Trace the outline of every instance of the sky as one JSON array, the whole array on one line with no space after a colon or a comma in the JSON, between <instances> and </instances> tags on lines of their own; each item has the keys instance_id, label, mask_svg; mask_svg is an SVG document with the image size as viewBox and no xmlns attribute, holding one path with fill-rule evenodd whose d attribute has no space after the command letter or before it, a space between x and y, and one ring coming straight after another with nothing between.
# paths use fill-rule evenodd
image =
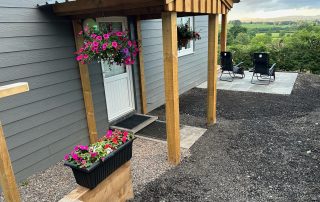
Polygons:
<instances>
[{"instance_id":1,"label":"sky","mask_svg":"<svg viewBox=\"0 0 320 202\"><path fill-rule=\"evenodd\" d=\"M229 20L241 19L248 18L268 18L288 16L311 16L320 15L320 0L241 0L240 3L234 4L234 6L229 14Z\"/></svg>"}]
</instances>

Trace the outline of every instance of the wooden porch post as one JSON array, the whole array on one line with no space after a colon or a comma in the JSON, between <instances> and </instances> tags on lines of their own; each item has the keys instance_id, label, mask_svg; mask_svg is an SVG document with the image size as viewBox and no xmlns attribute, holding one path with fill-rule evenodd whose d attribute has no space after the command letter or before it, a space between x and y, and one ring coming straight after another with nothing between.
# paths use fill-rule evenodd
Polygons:
<instances>
[{"instance_id":1,"label":"wooden porch post","mask_svg":"<svg viewBox=\"0 0 320 202\"><path fill-rule=\"evenodd\" d=\"M207 121L208 125L210 125L216 123L216 112L217 90L217 80L218 72L217 74L218 62L218 14L210 14L208 24L209 22L208 33L208 84L207 88L208 92L208 104Z\"/></svg>"},{"instance_id":2,"label":"wooden porch post","mask_svg":"<svg viewBox=\"0 0 320 202\"><path fill-rule=\"evenodd\" d=\"M82 64L79 62L80 75L81 79L83 93L85 106L87 122L88 126L90 143L94 143L96 142L98 137L97 133L95 117L94 112L94 108L91 89L90 79L89 74L88 67L86 64ZM75 39L77 51L82 45L83 43L83 37L77 35L82 30L82 26L78 20L73 20L74 37Z\"/></svg>"},{"instance_id":3,"label":"wooden porch post","mask_svg":"<svg viewBox=\"0 0 320 202\"><path fill-rule=\"evenodd\" d=\"M19 202L20 200L20 195L17 186L16 181L9 154L4 133L3 128L0 121L0 184L4 194L5 200L8 202ZM28 83L22 82L24 83L18 83L0 87L0 98L2 98L21 93L28 91L29 91L29 88Z\"/></svg>"},{"instance_id":4,"label":"wooden porch post","mask_svg":"<svg viewBox=\"0 0 320 202\"><path fill-rule=\"evenodd\" d=\"M221 52L223 52L227 51L227 12L226 14L222 14L221 35Z\"/></svg>"},{"instance_id":5,"label":"wooden porch post","mask_svg":"<svg viewBox=\"0 0 320 202\"><path fill-rule=\"evenodd\" d=\"M144 64L143 49L142 44L139 45L139 65L140 81L141 99L142 114L147 114L147 101L146 94L145 77L144 73L145 71ZM137 33L138 41L141 43L142 43L142 37L141 24L141 20L139 16L137 19Z\"/></svg>"},{"instance_id":6,"label":"wooden porch post","mask_svg":"<svg viewBox=\"0 0 320 202\"><path fill-rule=\"evenodd\" d=\"M179 99L178 76L178 63L177 36L177 12L163 12L162 15L163 46L164 73L165 90L166 110L166 128L167 134L168 154L168 158L169 162L175 165L180 164L180 143L179 108Z\"/></svg>"}]
</instances>

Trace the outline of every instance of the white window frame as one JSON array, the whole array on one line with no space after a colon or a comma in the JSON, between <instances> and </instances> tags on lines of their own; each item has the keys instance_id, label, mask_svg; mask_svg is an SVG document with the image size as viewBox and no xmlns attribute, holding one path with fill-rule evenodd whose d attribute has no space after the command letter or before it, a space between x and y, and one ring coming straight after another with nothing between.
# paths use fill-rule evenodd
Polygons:
<instances>
[{"instance_id":1,"label":"white window frame","mask_svg":"<svg viewBox=\"0 0 320 202\"><path fill-rule=\"evenodd\" d=\"M178 57L183 57L181 56L189 55L194 53L194 40L192 40L188 43L190 43L190 48L181 47L183 48L180 51L178 46ZM178 17L177 19L177 23L178 25L185 24L190 18L190 26L191 30L194 30L194 17L192 16L188 16L184 17Z\"/></svg>"}]
</instances>

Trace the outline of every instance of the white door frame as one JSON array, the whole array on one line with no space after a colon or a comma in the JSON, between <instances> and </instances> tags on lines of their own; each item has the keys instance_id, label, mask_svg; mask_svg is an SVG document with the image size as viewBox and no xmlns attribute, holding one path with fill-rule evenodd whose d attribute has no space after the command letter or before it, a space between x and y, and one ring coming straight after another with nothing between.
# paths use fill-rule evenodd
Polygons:
<instances>
[{"instance_id":1,"label":"white door frame","mask_svg":"<svg viewBox=\"0 0 320 202\"><path fill-rule=\"evenodd\" d=\"M109 122L114 121L122 117L135 111L135 104L134 93L133 82L132 65L125 65L126 67L126 73L119 74L108 78L105 75L102 63L101 62L102 73L104 84L104 88L106 89L106 85L110 82L123 78L128 77L129 81L129 86L128 90L131 92L128 92L129 96L129 103L130 107L126 109L123 110L125 111L120 111L116 114L111 117L110 116L108 107L106 90L105 91L106 103L108 112L108 116ZM123 26L123 30L121 31L126 31L128 28L127 22L127 18L125 17L100 17L102 18L97 18L96 21L97 23L102 22L122 22Z\"/></svg>"}]
</instances>

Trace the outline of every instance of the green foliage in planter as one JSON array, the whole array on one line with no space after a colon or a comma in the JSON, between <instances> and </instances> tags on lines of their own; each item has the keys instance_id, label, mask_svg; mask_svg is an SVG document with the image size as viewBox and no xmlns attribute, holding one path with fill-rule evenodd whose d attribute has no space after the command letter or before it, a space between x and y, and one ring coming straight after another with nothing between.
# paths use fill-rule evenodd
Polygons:
<instances>
[{"instance_id":1,"label":"green foliage in planter","mask_svg":"<svg viewBox=\"0 0 320 202\"><path fill-rule=\"evenodd\" d=\"M127 142L133 139L134 137L133 133L130 133L126 131L114 130L115 131L110 130L96 143L92 144L88 146L84 145L77 145L70 153L65 155L65 161L66 161L79 167L80 168L87 168L91 166L95 163L101 161L99 160L104 160L109 154L116 150L122 145Z\"/></svg>"}]
</instances>

